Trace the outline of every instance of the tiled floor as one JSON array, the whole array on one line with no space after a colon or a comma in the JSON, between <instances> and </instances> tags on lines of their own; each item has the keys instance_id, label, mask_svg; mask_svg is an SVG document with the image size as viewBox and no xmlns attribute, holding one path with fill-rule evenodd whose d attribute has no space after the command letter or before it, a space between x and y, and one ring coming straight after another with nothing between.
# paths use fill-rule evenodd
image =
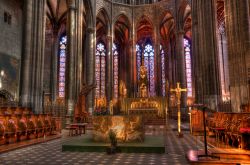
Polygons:
<instances>
[{"instance_id":1,"label":"tiled floor","mask_svg":"<svg viewBox=\"0 0 250 165\"><path fill-rule=\"evenodd\" d=\"M113 155L108 155L105 153L90 153L68 152L61 152L61 144L66 141L70 141L80 137L70 137L64 136L63 138L51 141L41 144L39 144L16 150L1 154L0 157L0 165L23 165L27 164L32 165L59 165L63 164L72 165L100 165L105 164L109 165L118 164L136 164L140 165L154 164L159 165L163 164L174 165L183 165L188 164L185 157L186 152L190 149L199 149L203 148L202 142L196 138L190 135L188 131L184 132L184 138L176 138L176 131L171 131L174 124L170 125L167 129L166 134L166 154L141 154L121 153ZM155 131L151 134L159 135L157 134L162 134L162 132Z\"/></svg>"}]
</instances>

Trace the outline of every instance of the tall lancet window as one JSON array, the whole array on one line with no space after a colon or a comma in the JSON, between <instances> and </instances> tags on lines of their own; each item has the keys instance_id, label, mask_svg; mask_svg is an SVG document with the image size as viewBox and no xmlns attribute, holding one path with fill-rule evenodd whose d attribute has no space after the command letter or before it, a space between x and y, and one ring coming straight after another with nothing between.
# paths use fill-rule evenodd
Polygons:
<instances>
[{"instance_id":1,"label":"tall lancet window","mask_svg":"<svg viewBox=\"0 0 250 165\"><path fill-rule=\"evenodd\" d=\"M137 78L139 81L140 74L139 69L140 71L141 61L141 49L140 45L136 44L136 52L137 66Z\"/></svg>"},{"instance_id":2,"label":"tall lancet window","mask_svg":"<svg viewBox=\"0 0 250 165\"><path fill-rule=\"evenodd\" d=\"M113 76L114 80L114 98L118 98L118 88L119 82L118 84L119 80L119 56L117 46L118 45L114 43L113 46L113 74L114 78Z\"/></svg>"},{"instance_id":3,"label":"tall lancet window","mask_svg":"<svg viewBox=\"0 0 250 165\"><path fill-rule=\"evenodd\" d=\"M105 97L105 81L106 63L106 51L105 47L103 43L99 42L97 45L96 50L96 65L95 69L96 85L96 92L95 97L98 98Z\"/></svg>"},{"instance_id":4,"label":"tall lancet window","mask_svg":"<svg viewBox=\"0 0 250 165\"><path fill-rule=\"evenodd\" d=\"M162 86L162 95L165 96L166 94L166 81L165 66L165 53L163 49L162 45L160 45L160 49L161 61L161 72Z\"/></svg>"},{"instance_id":5,"label":"tall lancet window","mask_svg":"<svg viewBox=\"0 0 250 165\"><path fill-rule=\"evenodd\" d=\"M144 48L144 49L141 48L143 47L137 44L136 46L137 62L137 76L139 81L140 67L142 63L142 59L145 59L144 60L144 64L147 69L148 85L149 83L148 89L149 87L149 95L151 96L155 96L155 79L154 72L154 50L152 44L148 43ZM142 57L143 55L143 58Z\"/></svg>"},{"instance_id":6,"label":"tall lancet window","mask_svg":"<svg viewBox=\"0 0 250 165\"><path fill-rule=\"evenodd\" d=\"M66 35L62 35L60 39L59 46L59 79L58 90L58 94L60 98L64 98L65 96L65 78L66 62L66 53L67 39Z\"/></svg>"},{"instance_id":7,"label":"tall lancet window","mask_svg":"<svg viewBox=\"0 0 250 165\"><path fill-rule=\"evenodd\" d=\"M154 66L154 50L152 45L150 44L146 44L146 47L145 45L143 56L144 54L144 61L145 67L146 67L148 72L149 86L149 92L150 96L154 96L155 94L155 87Z\"/></svg>"},{"instance_id":8,"label":"tall lancet window","mask_svg":"<svg viewBox=\"0 0 250 165\"><path fill-rule=\"evenodd\" d=\"M186 68L186 72L187 88L187 95L188 97L192 97L192 74L191 59L191 45L190 40L189 40L185 38L184 39L184 52L185 56Z\"/></svg>"}]
</instances>

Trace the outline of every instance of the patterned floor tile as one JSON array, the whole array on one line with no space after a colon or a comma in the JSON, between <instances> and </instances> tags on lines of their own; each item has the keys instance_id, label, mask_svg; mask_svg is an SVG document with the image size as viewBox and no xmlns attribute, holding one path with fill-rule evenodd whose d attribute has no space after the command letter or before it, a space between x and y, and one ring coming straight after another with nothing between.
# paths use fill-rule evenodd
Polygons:
<instances>
[{"instance_id":1,"label":"patterned floor tile","mask_svg":"<svg viewBox=\"0 0 250 165\"><path fill-rule=\"evenodd\" d=\"M175 122L172 123L170 123L170 128L164 129L166 128L161 126L158 128L150 127L150 130L147 130L147 133L154 135L165 135L166 153L164 154L127 153L123 153L112 155L106 155L106 153L94 153L66 152L62 152L61 144L66 142L74 140L81 137L73 137L63 136L62 138L47 142L43 144L39 144L16 150L1 154L0 155L0 165L20 165L18 164L26 165L44 165L42 164L51 165L103 165L118 164L116 165L127 164L132 164L145 165L150 164L165 165L183 165L188 164L185 158L186 152L190 149L199 149L203 148L203 143L197 138L190 135L188 131L184 131L184 138L177 138L177 132L173 130ZM64 134L67 135L67 132Z\"/></svg>"}]
</instances>

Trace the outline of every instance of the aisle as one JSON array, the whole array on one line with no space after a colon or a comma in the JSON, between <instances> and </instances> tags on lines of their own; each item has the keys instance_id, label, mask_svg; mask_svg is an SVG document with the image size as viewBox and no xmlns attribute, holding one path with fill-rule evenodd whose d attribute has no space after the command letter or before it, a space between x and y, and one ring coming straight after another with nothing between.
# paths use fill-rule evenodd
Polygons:
<instances>
[{"instance_id":1,"label":"aisle","mask_svg":"<svg viewBox=\"0 0 250 165\"><path fill-rule=\"evenodd\" d=\"M176 137L177 132L172 130L168 128L166 131L166 154L138 154L124 153L113 155L106 155L106 153L89 153L67 152L61 152L61 144L67 141L70 141L81 137L68 137L66 132L62 133L64 134L62 138L41 144L35 145L20 149L8 152L0 155L0 165L22 165L26 164L33 165L62 165L101 165L105 164L109 165L118 164L133 164L144 165L148 164L163 165L183 165L188 164L185 157L186 152L190 149L200 149L203 147L202 142L198 140L194 137L190 135L188 131L184 131L184 138L180 139ZM170 121L169 126L174 127L174 121ZM157 136L157 132L155 135Z\"/></svg>"}]
</instances>

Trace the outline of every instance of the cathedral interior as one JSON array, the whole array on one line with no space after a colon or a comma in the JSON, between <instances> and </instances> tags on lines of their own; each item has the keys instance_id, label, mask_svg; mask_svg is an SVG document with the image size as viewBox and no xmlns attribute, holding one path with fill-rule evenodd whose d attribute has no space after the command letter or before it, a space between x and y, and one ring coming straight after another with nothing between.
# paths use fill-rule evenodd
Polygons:
<instances>
[{"instance_id":1,"label":"cathedral interior","mask_svg":"<svg viewBox=\"0 0 250 165\"><path fill-rule=\"evenodd\" d=\"M205 164L250 164L250 0L38 0L0 0L0 68L0 164Z\"/></svg>"}]
</instances>

